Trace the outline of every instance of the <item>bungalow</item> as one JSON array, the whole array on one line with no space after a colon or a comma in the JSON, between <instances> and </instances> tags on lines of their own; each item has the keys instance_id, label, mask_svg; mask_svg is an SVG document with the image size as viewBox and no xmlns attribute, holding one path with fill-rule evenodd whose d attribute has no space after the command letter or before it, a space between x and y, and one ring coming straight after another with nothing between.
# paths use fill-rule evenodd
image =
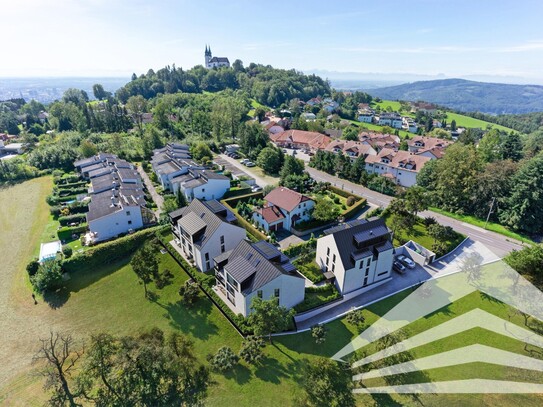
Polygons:
<instances>
[{"instance_id":1,"label":"bungalow","mask_svg":"<svg viewBox=\"0 0 543 407\"><path fill-rule=\"evenodd\" d=\"M214 267L213 259L218 256L234 249L246 236L246 230L235 224L237 220L233 213L216 200L204 201L195 198L188 206L172 212L169 215L176 245L187 259L193 262L200 271L205 272Z\"/></svg>"},{"instance_id":2,"label":"bungalow","mask_svg":"<svg viewBox=\"0 0 543 407\"><path fill-rule=\"evenodd\" d=\"M310 198L297 192L284 187L278 187L273 190L264 197L266 204L253 212L253 221L268 232L272 232L280 230L285 230L290 231L291 227L302 221L307 221L311 219L311 213L316 203Z\"/></svg>"},{"instance_id":3,"label":"bungalow","mask_svg":"<svg viewBox=\"0 0 543 407\"><path fill-rule=\"evenodd\" d=\"M390 232L382 218L375 218L370 220L362 219L348 222L324 231L324 236L317 240L316 261L327 277L333 278L338 291L343 295L358 290L369 290L391 280L391 276L394 257L394 249Z\"/></svg>"},{"instance_id":4,"label":"bungalow","mask_svg":"<svg viewBox=\"0 0 543 407\"><path fill-rule=\"evenodd\" d=\"M324 149L332 140L331 138L321 133L298 130L288 130L277 134L271 135L270 136L271 141L281 148L303 148L315 151L319 149Z\"/></svg>"},{"instance_id":5,"label":"bungalow","mask_svg":"<svg viewBox=\"0 0 543 407\"><path fill-rule=\"evenodd\" d=\"M291 308L304 300L305 290L305 280L297 271L290 261L291 260L270 243L263 241L252 243L246 240L241 240L233 250L225 252L214 258L216 282L215 290L219 296L236 314L240 314L246 317L251 313L251 303L254 297L264 299L277 298L280 306Z\"/></svg>"},{"instance_id":6,"label":"bungalow","mask_svg":"<svg viewBox=\"0 0 543 407\"><path fill-rule=\"evenodd\" d=\"M282 132L285 131L285 127L282 126L276 122L274 122L270 121L269 123L264 126L265 130L269 133L267 134L277 134Z\"/></svg>"},{"instance_id":7,"label":"bungalow","mask_svg":"<svg viewBox=\"0 0 543 407\"><path fill-rule=\"evenodd\" d=\"M375 173L390 178L397 184L401 186L408 187L412 186L416 184L416 177L425 164L431 158L406 151L396 151L388 148L384 148L376 155L366 157L365 168L368 173Z\"/></svg>"}]
</instances>

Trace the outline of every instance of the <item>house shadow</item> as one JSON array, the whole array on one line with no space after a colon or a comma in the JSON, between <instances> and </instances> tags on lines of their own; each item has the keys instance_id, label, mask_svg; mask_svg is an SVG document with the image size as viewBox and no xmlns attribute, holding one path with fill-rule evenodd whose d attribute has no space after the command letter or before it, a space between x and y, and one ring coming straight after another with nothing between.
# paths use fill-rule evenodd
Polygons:
<instances>
[{"instance_id":1,"label":"house shadow","mask_svg":"<svg viewBox=\"0 0 543 407\"><path fill-rule=\"evenodd\" d=\"M166 311L164 317L168 319L171 326L176 329L200 339L205 340L218 333L218 326L209 321L209 316L213 310L213 306L211 302L200 298L196 304L189 308L180 301L164 304L155 302Z\"/></svg>"}]
</instances>

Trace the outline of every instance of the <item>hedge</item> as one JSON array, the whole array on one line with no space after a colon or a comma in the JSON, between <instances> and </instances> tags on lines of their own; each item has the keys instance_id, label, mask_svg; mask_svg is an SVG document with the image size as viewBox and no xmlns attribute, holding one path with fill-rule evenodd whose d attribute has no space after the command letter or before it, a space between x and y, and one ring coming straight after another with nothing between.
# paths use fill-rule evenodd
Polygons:
<instances>
[{"instance_id":1,"label":"hedge","mask_svg":"<svg viewBox=\"0 0 543 407\"><path fill-rule=\"evenodd\" d=\"M58 228L57 234L59 239L63 241L70 240L72 240L72 235L75 234L79 234L84 233L87 229L89 224L85 223L83 224L78 226L72 227L68 227L66 226L59 229Z\"/></svg>"},{"instance_id":2,"label":"hedge","mask_svg":"<svg viewBox=\"0 0 543 407\"><path fill-rule=\"evenodd\" d=\"M251 188L249 187L250 188L245 188L232 190L232 189L228 191L224 194L223 199L225 199L243 196L248 194L251 193Z\"/></svg>"},{"instance_id":3,"label":"hedge","mask_svg":"<svg viewBox=\"0 0 543 407\"><path fill-rule=\"evenodd\" d=\"M327 189L330 190L336 194L341 196L345 198L347 198L350 196L355 196L353 197L358 198L362 199L362 197L356 195L345 190L332 185L329 185Z\"/></svg>"},{"instance_id":4,"label":"hedge","mask_svg":"<svg viewBox=\"0 0 543 407\"><path fill-rule=\"evenodd\" d=\"M358 212L364 207L367 205L367 200L364 198L362 198L358 201L342 214L342 216L346 219L347 219L352 216Z\"/></svg>"},{"instance_id":5,"label":"hedge","mask_svg":"<svg viewBox=\"0 0 543 407\"><path fill-rule=\"evenodd\" d=\"M88 202L85 201L81 202L78 201L67 205L65 206L54 206L50 208L50 212L54 217L58 217L60 214L61 210L65 207L69 208L70 214L74 214L85 213L88 211Z\"/></svg>"},{"instance_id":6,"label":"hedge","mask_svg":"<svg viewBox=\"0 0 543 407\"><path fill-rule=\"evenodd\" d=\"M76 195L85 193L89 190L86 186L82 186L80 187L76 187L63 189L59 189L55 191L54 190L54 195L60 197L66 196L69 195Z\"/></svg>"},{"instance_id":7,"label":"hedge","mask_svg":"<svg viewBox=\"0 0 543 407\"><path fill-rule=\"evenodd\" d=\"M69 224L70 223L76 222L80 223L82 220L86 219L86 214L78 213L80 214L76 214L65 216L59 216L58 220L61 226L65 226Z\"/></svg>"},{"instance_id":8,"label":"hedge","mask_svg":"<svg viewBox=\"0 0 543 407\"><path fill-rule=\"evenodd\" d=\"M260 198L264 197L262 192L257 192L257 193L245 195L240 197L222 200L221 202L235 215L238 220L239 224L244 227L249 234L254 237L257 241L264 240L268 240L268 237L261 232L256 229L251 223L246 220L234 209L238 202L247 200L258 197Z\"/></svg>"},{"instance_id":9,"label":"hedge","mask_svg":"<svg viewBox=\"0 0 543 407\"><path fill-rule=\"evenodd\" d=\"M57 188L60 190L68 189L78 187L83 187L87 185L87 181L80 181L71 183L63 184L57 184L56 187Z\"/></svg>"},{"instance_id":10,"label":"hedge","mask_svg":"<svg viewBox=\"0 0 543 407\"><path fill-rule=\"evenodd\" d=\"M238 202L240 201L244 201L244 202L248 201L252 198L255 198L260 199L264 196L262 191L260 192L256 192L236 197L221 200L222 204L226 204L232 208L236 207Z\"/></svg>"},{"instance_id":11,"label":"hedge","mask_svg":"<svg viewBox=\"0 0 543 407\"><path fill-rule=\"evenodd\" d=\"M57 184L65 184L72 183L76 182L80 180L80 176L77 174L65 174L61 177L55 177L54 179L54 183Z\"/></svg>"},{"instance_id":12,"label":"hedge","mask_svg":"<svg viewBox=\"0 0 543 407\"><path fill-rule=\"evenodd\" d=\"M312 238L306 242L294 245L289 246L287 249L283 250L284 254L291 258L298 256L302 254L312 253L316 249L317 243L317 239Z\"/></svg>"},{"instance_id":13,"label":"hedge","mask_svg":"<svg viewBox=\"0 0 543 407\"><path fill-rule=\"evenodd\" d=\"M299 313L305 312L319 307L338 299L341 298L341 294L337 291L333 285L329 284L325 284L325 285L313 287L306 287L305 292L305 296L304 301L296 305L294 309Z\"/></svg>"},{"instance_id":14,"label":"hedge","mask_svg":"<svg viewBox=\"0 0 543 407\"><path fill-rule=\"evenodd\" d=\"M63 261L63 267L66 272L74 272L80 269L93 270L100 266L114 261L129 255L136 251L145 241L155 235L157 227L142 230L118 239L100 244L82 253L79 253L70 258Z\"/></svg>"}]
</instances>

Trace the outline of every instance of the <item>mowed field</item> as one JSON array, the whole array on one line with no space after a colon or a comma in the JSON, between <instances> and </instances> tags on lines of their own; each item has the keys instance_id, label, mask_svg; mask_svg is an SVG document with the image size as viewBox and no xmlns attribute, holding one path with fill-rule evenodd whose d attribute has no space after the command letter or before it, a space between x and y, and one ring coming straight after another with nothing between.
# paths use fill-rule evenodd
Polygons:
<instances>
[{"instance_id":1,"label":"mowed field","mask_svg":"<svg viewBox=\"0 0 543 407\"><path fill-rule=\"evenodd\" d=\"M194 340L196 357L204 364L207 355L225 344L237 352L243 339L213 305L203 296L192 309L184 307L179 301L178 288L188 278L169 254L158 254L161 270L170 270L175 276L171 284L160 290L151 285L150 289L158 295L155 301L146 300L129 263L130 257L94 270L83 269L71 275L63 290L34 306L23 267L32 255L48 220L48 208L44 200L51 187L51 179L43 178L0 190L0 203L6 208L0 218L2 247L7 247L7 258L1 270L0 314L1 334L0 405L19 406L42 405L45 399L41 379L31 372L35 367L31 363L39 338L48 335L49 329L70 332L77 338L84 339L93 333L104 331L119 335L136 333L155 326L167 331L177 330ZM360 331L342 318L327 325L328 335L325 344L316 345L309 332L276 338L265 350L266 357L260 366L250 366L243 363L225 375L213 374L214 384L211 388L206 406L294 406L301 393L300 384L303 379L303 366L318 356L330 357L355 337ZM357 404L361 406L416 405L448 406L455 405L508 405L539 406L543 401L538 395L429 395L405 395L357 396ZM410 336L477 307L523 326L522 316L513 314L507 306L474 293L460 301L412 324L405 332ZM477 342L535 357L533 347L526 349L520 344L483 330L471 330L440 342L411 351L410 357L421 357ZM448 369L437 369L425 372L424 379L437 380L478 377L523 379L524 371L507 372L502 368L491 365L477 366L470 364ZM371 324L411 292L407 291L368 307L364 312L367 324ZM421 379L419 375L407 375L402 379L406 384ZM367 385L385 385L377 379ZM543 379L539 375L531 380Z\"/></svg>"}]
</instances>

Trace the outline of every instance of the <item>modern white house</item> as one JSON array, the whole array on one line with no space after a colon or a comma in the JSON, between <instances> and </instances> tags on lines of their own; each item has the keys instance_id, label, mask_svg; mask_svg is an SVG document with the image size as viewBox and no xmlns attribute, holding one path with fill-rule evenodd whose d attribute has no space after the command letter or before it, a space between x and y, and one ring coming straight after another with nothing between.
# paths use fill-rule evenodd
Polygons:
<instances>
[{"instance_id":1,"label":"modern white house","mask_svg":"<svg viewBox=\"0 0 543 407\"><path fill-rule=\"evenodd\" d=\"M254 211L253 216L253 221L268 232L273 232L284 229L288 231L299 222L311 220L311 213L314 207L315 203L311 198L297 192L284 187L277 187L263 198L266 202L264 206Z\"/></svg>"},{"instance_id":2,"label":"modern white house","mask_svg":"<svg viewBox=\"0 0 543 407\"><path fill-rule=\"evenodd\" d=\"M205 169L194 161L193 161L187 145L173 143L169 143L166 147L154 150L153 155L150 162L153 170L162 186L164 190L173 190L172 183L172 179L181 175L184 175L188 173L190 169Z\"/></svg>"},{"instance_id":3,"label":"modern white house","mask_svg":"<svg viewBox=\"0 0 543 407\"><path fill-rule=\"evenodd\" d=\"M270 243L263 241L252 243L246 240L241 240L233 250L224 253L214 258L216 282L215 291L233 311L246 317L251 313L251 305L253 298L257 297L266 300L277 298L280 306L291 308L304 300L305 290L305 279L297 271L290 261L290 259Z\"/></svg>"},{"instance_id":4,"label":"modern white house","mask_svg":"<svg viewBox=\"0 0 543 407\"><path fill-rule=\"evenodd\" d=\"M328 278L333 280L339 292L345 294L358 290L368 290L376 287L390 280L391 276L394 258L394 248L391 241L391 234L382 218L368 220L362 219L345 223L324 231L324 236L317 240L316 261Z\"/></svg>"},{"instance_id":5,"label":"modern white house","mask_svg":"<svg viewBox=\"0 0 543 407\"><path fill-rule=\"evenodd\" d=\"M180 189L189 202L195 199L206 200L221 199L230 188L230 179L227 177L209 170L202 170L189 168L186 174L176 176L170 180L172 190L175 195Z\"/></svg>"},{"instance_id":6,"label":"modern white house","mask_svg":"<svg viewBox=\"0 0 543 407\"><path fill-rule=\"evenodd\" d=\"M358 112L358 116L357 120L360 122L367 123L372 123L374 119L375 113L373 109L365 108L364 109L360 109Z\"/></svg>"},{"instance_id":7,"label":"modern white house","mask_svg":"<svg viewBox=\"0 0 543 407\"><path fill-rule=\"evenodd\" d=\"M235 224L237 219L232 212L216 200L204 201L195 198L190 204L169 214L176 245L187 260L191 261L202 272L208 271L214 267L213 259L218 256L235 248L246 236L246 230Z\"/></svg>"},{"instance_id":8,"label":"modern white house","mask_svg":"<svg viewBox=\"0 0 543 407\"><path fill-rule=\"evenodd\" d=\"M417 176L420 171L423 167L431 158L426 156L412 153L408 151L397 151L387 148L383 148L377 155L367 156L365 162L365 168L368 173L374 173L391 179L397 184L401 186L408 187L415 185Z\"/></svg>"},{"instance_id":9,"label":"modern white house","mask_svg":"<svg viewBox=\"0 0 543 407\"><path fill-rule=\"evenodd\" d=\"M401 117L398 113L394 112L390 113L383 113L379 115L378 120L378 124L382 126L389 126L395 128L401 129L403 124L402 118Z\"/></svg>"}]
</instances>

